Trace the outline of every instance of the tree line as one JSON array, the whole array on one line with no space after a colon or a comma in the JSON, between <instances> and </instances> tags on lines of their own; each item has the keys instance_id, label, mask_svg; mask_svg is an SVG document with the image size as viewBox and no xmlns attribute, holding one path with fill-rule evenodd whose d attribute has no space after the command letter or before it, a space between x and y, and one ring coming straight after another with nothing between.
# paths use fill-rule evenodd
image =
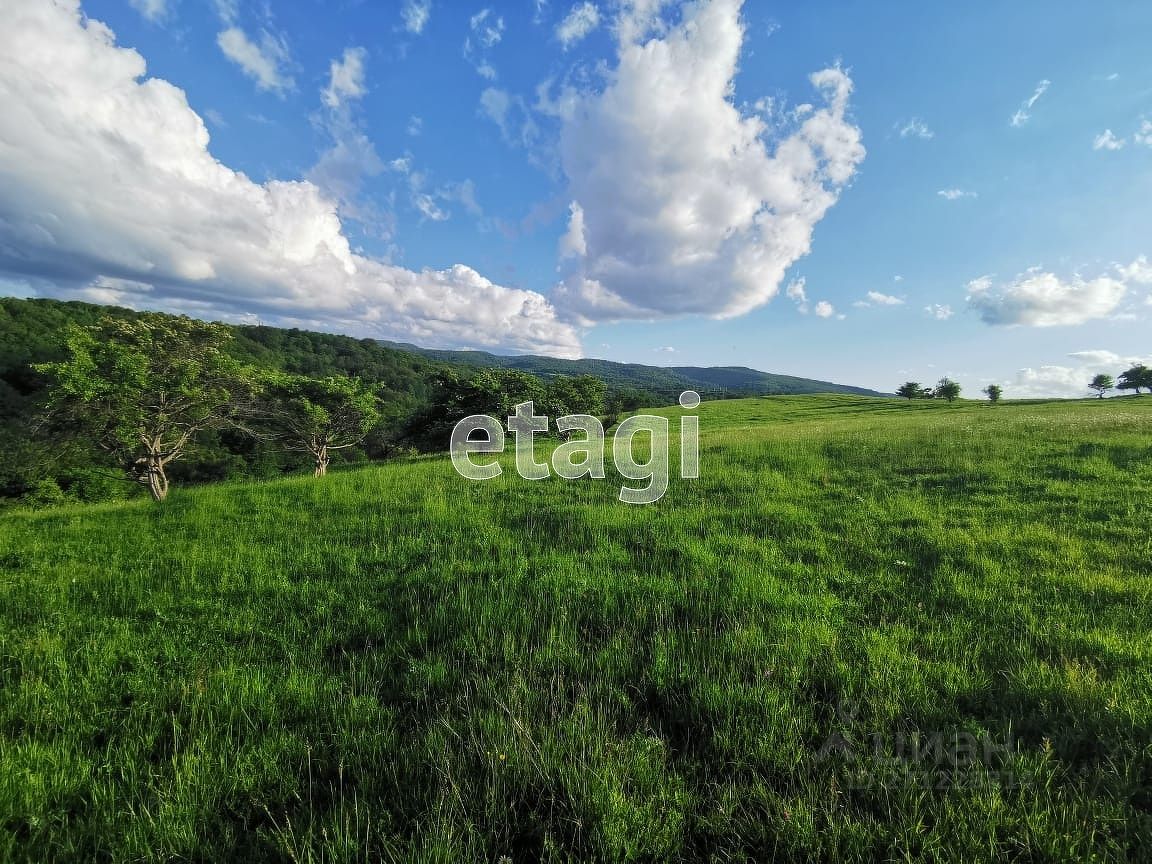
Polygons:
<instances>
[{"instance_id":1,"label":"tree line","mask_svg":"<svg viewBox=\"0 0 1152 864\"><path fill-rule=\"evenodd\" d=\"M1134 390L1138 396L1144 388L1152 394L1152 368L1142 364L1138 364L1125 371L1116 380L1110 375L1102 373L1095 375L1089 383L1088 388L1096 392L1102 400L1110 390ZM914 381L905 382L896 391L896 395L909 400L918 399L944 399L951 402L960 397L961 389L959 384L946 377L940 380L935 387L928 387ZM991 403L997 403L1002 398L1003 390L999 385L990 384L981 391Z\"/></svg>"},{"instance_id":2,"label":"tree line","mask_svg":"<svg viewBox=\"0 0 1152 864\"><path fill-rule=\"evenodd\" d=\"M961 396L961 385L946 377L941 379L934 387L923 386L920 382L907 381L897 389L896 394L909 400L918 399L943 399L950 403Z\"/></svg>"},{"instance_id":3,"label":"tree line","mask_svg":"<svg viewBox=\"0 0 1152 864\"><path fill-rule=\"evenodd\" d=\"M1103 373L1095 375L1087 387L1096 392L1099 398L1103 399L1108 392L1114 389L1119 390L1134 390L1138 396L1144 388L1152 392L1152 368L1142 364L1138 364L1125 371L1116 380L1110 375Z\"/></svg>"},{"instance_id":4,"label":"tree line","mask_svg":"<svg viewBox=\"0 0 1152 864\"><path fill-rule=\"evenodd\" d=\"M324 477L335 454L361 445L379 427L388 410L389 389L349 375L312 376L259 367L240 361L226 350L234 332L226 325L146 312L131 318L108 316L89 326L67 325L62 359L33 365L33 370L47 379L46 399L35 431L59 453L75 447L93 454L95 465L145 489L155 502L166 500L171 483L171 466L184 460L211 437L225 433L258 441L306 459L316 477ZM547 381L519 371L483 369L471 375L445 369L434 376L426 403L393 430L393 444L445 446L451 429L460 418L475 413L503 414L522 401L535 401L541 413L610 415L638 408L642 394L608 393L605 383L592 376L559 376Z\"/></svg>"}]
</instances>

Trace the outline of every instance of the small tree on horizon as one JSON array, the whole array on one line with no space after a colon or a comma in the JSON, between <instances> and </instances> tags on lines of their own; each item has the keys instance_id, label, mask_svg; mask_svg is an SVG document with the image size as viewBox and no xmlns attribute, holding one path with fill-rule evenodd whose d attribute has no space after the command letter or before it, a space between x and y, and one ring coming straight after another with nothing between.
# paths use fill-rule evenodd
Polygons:
<instances>
[{"instance_id":1,"label":"small tree on horizon","mask_svg":"<svg viewBox=\"0 0 1152 864\"><path fill-rule=\"evenodd\" d=\"M232 335L224 325L158 314L144 314L132 321L108 317L89 327L70 326L65 332L66 360L35 365L34 369L52 378L43 428L65 437L79 437L108 454L127 478L146 487L155 502L165 501L169 488L167 465L184 457L202 432L238 425L238 405L251 390L242 366L222 351Z\"/></svg>"},{"instance_id":2,"label":"small tree on horizon","mask_svg":"<svg viewBox=\"0 0 1152 864\"><path fill-rule=\"evenodd\" d=\"M961 386L956 382L946 377L939 380L934 393L935 397L946 399L950 404L961 395Z\"/></svg>"},{"instance_id":3,"label":"small tree on horizon","mask_svg":"<svg viewBox=\"0 0 1152 864\"><path fill-rule=\"evenodd\" d=\"M919 382L909 381L900 386L896 391L896 395L910 400L916 398L921 398L923 388Z\"/></svg>"},{"instance_id":4,"label":"small tree on horizon","mask_svg":"<svg viewBox=\"0 0 1152 864\"><path fill-rule=\"evenodd\" d=\"M991 404L995 404L999 402L1003 392L1002 388L999 385L991 384L986 387L982 391L987 397Z\"/></svg>"},{"instance_id":5,"label":"small tree on horizon","mask_svg":"<svg viewBox=\"0 0 1152 864\"><path fill-rule=\"evenodd\" d=\"M1099 399L1105 398L1106 392L1114 388L1115 384L1114 379L1109 375L1101 373L1094 376L1089 384L1089 388L1096 391Z\"/></svg>"},{"instance_id":6,"label":"small tree on horizon","mask_svg":"<svg viewBox=\"0 0 1152 864\"><path fill-rule=\"evenodd\" d=\"M1134 389L1139 396L1143 387L1152 391L1152 369L1142 364L1138 364L1121 374L1116 384L1116 388L1122 390Z\"/></svg>"}]
</instances>

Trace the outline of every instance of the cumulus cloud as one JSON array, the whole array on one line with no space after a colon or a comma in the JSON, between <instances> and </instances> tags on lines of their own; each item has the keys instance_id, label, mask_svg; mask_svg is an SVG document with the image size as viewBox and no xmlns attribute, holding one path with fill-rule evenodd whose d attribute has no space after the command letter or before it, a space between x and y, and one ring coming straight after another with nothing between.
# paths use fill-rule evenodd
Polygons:
<instances>
[{"instance_id":1,"label":"cumulus cloud","mask_svg":"<svg viewBox=\"0 0 1152 864\"><path fill-rule=\"evenodd\" d=\"M330 61L329 83L322 93L323 103L330 108L338 108L346 101L362 97L366 91L364 80L365 76L364 63L366 52L362 47L346 48L341 59Z\"/></svg>"},{"instance_id":2,"label":"cumulus cloud","mask_svg":"<svg viewBox=\"0 0 1152 864\"><path fill-rule=\"evenodd\" d=\"M430 17L431 9L431 0L406 0L402 8L401 13L405 28L409 33L419 34L423 31Z\"/></svg>"},{"instance_id":3,"label":"cumulus cloud","mask_svg":"<svg viewBox=\"0 0 1152 864\"><path fill-rule=\"evenodd\" d=\"M73 296L87 289L116 291L135 305L232 320L253 314L272 322L434 344L530 350L569 356L581 353L576 331L559 321L548 300L536 292L502 287L465 265L416 272L355 253L344 234L335 202L310 181L273 180L260 184L218 162L208 150L209 133L181 90L161 79L145 77L145 60L135 51L119 47L106 24L82 16L78 0L13 4L0 35L0 142L0 275L35 284L40 295Z\"/></svg>"},{"instance_id":4,"label":"cumulus cloud","mask_svg":"<svg viewBox=\"0 0 1152 864\"><path fill-rule=\"evenodd\" d=\"M937 191L937 195L949 201L953 201L965 199L974 199L978 197L977 193L959 188L948 188Z\"/></svg>"},{"instance_id":5,"label":"cumulus cloud","mask_svg":"<svg viewBox=\"0 0 1152 864\"><path fill-rule=\"evenodd\" d=\"M1147 256L1141 255L1129 265L1124 265L1117 268L1123 280L1127 282L1142 284L1152 284L1152 262L1149 262Z\"/></svg>"},{"instance_id":6,"label":"cumulus cloud","mask_svg":"<svg viewBox=\"0 0 1152 864\"><path fill-rule=\"evenodd\" d=\"M1068 356L1076 361L1076 365L1053 364L1020 369L1016 374L1014 383L1006 386L1011 396L1019 398L1083 398L1091 395L1088 385L1094 376L1102 373L1116 376L1126 369L1138 364L1152 365L1152 356L1124 355L1108 350L1097 349L1072 352Z\"/></svg>"},{"instance_id":7,"label":"cumulus cloud","mask_svg":"<svg viewBox=\"0 0 1152 864\"><path fill-rule=\"evenodd\" d=\"M1134 136L1134 142L1138 145L1152 147L1152 121L1143 119L1140 128Z\"/></svg>"},{"instance_id":8,"label":"cumulus cloud","mask_svg":"<svg viewBox=\"0 0 1152 864\"><path fill-rule=\"evenodd\" d=\"M1070 280L1064 280L1054 274L1034 267L1007 283L996 285L992 277L984 276L969 283L967 301L970 307L977 311L985 323L996 325L1022 325L1040 327L1071 325L1109 316L1117 307L1126 293L1126 284L1120 279L1105 275L1088 281L1077 275Z\"/></svg>"},{"instance_id":9,"label":"cumulus cloud","mask_svg":"<svg viewBox=\"0 0 1152 864\"><path fill-rule=\"evenodd\" d=\"M1009 124L1014 127L1020 127L1026 124L1031 118L1031 111L1037 102L1047 91L1051 85L1050 81L1046 79L1039 82L1033 94L1021 104L1020 108L1014 113Z\"/></svg>"},{"instance_id":10,"label":"cumulus cloud","mask_svg":"<svg viewBox=\"0 0 1152 864\"><path fill-rule=\"evenodd\" d=\"M658 14L661 0L632 0L617 23L618 57L601 88L569 91L539 100L561 118L560 152L571 198L581 207L586 253L571 265L555 295L562 308L585 320L648 318L678 314L740 315L767 302L777 293L789 267L810 251L813 230L854 175L864 153L859 130L847 117L852 81L841 68L828 68L811 75L811 84L823 95L823 105L807 112L790 127L771 126L760 115L743 113L733 102L733 81L744 37L739 0L719 0L684 5L680 22L664 26ZM659 36L639 41L653 31Z\"/></svg>"},{"instance_id":11,"label":"cumulus cloud","mask_svg":"<svg viewBox=\"0 0 1152 864\"><path fill-rule=\"evenodd\" d=\"M900 138L917 138L923 140L931 140L934 136L934 132L921 120L916 117L906 121L901 121L896 124L895 128Z\"/></svg>"},{"instance_id":12,"label":"cumulus cloud","mask_svg":"<svg viewBox=\"0 0 1152 864\"><path fill-rule=\"evenodd\" d=\"M218 34L217 42L224 55L237 65L261 89L282 95L294 87L294 81L285 68L290 61L290 53L284 40L274 36L266 30L262 32L259 43L253 41L239 26L231 26ZM67 0L69 6L73 0Z\"/></svg>"},{"instance_id":13,"label":"cumulus cloud","mask_svg":"<svg viewBox=\"0 0 1152 864\"><path fill-rule=\"evenodd\" d=\"M1103 150L1114 151L1124 148L1125 142L1123 139L1117 138L1110 128L1105 131L1094 138L1092 146L1093 150Z\"/></svg>"},{"instance_id":14,"label":"cumulus cloud","mask_svg":"<svg viewBox=\"0 0 1152 864\"><path fill-rule=\"evenodd\" d=\"M835 309L833 305L827 301L822 300L817 303L814 308L814 314L822 318L831 318L835 313Z\"/></svg>"},{"instance_id":15,"label":"cumulus cloud","mask_svg":"<svg viewBox=\"0 0 1152 864\"><path fill-rule=\"evenodd\" d=\"M598 8L593 2L584 2L572 7L567 16L557 25L555 33L565 51L583 39L599 26L600 20L600 13Z\"/></svg>"}]
</instances>

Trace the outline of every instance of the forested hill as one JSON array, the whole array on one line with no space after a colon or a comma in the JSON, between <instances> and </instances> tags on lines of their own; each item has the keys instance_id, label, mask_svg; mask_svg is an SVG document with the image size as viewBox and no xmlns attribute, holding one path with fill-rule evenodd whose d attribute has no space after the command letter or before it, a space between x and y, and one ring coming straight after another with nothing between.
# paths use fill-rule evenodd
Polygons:
<instances>
[{"instance_id":1,"label":"forested hill","mask_svg":"<svg viewBox=\"0 0 1152 864\"><path fill-rule=\"evenodd\" d=\"M457 351L421 348L407 343L383 342L386 346L455 365L510 368L546 377L556 375L592 375L615 387L632 388L660 396L660 402L674 400L682 390L694 389L711 398L732 396L834 393L873 396L885 395L874 390L801 377L764 372L746 367L664 367L621 363L597 359L568 360L535 355L504 356L481 351Z\"/></svg>"},{"instance_id":2,"label":"forested hill","mask_svg":"<svg viewBox=\"0 0 1152 864\"><path fill-rule=\"evenodd\" d=\"M595 360L573 361L534 356L506 357L480 352L435 351L369 339L263 326L231 325L223 349L255 373L272 370L315 379L358 377L370 390L379 415L370 432L354 448L340 451L341 462L377 459L412 449L441 449L454 421L469 413L494 413L526 400L610 417L639 408L674 404L682 390L695 389L707 399L754 395L829 392L872 394L867 390L739 368L664 368ZM49 381L33 365L65 359L68 325L91 326L110 316L133 322L144 314L117 307L42 299L0 298L0 446L8 456L0 467L0 503L44 493L50 498L63 490L71 500L103 500L114 492L97 474L118 468L93 447L63 446L38 428ZM173 480L186 483L242 477L270 477L301 468L299 457L259 437L224 429L197 436L195 450L172 466Z\"/></svg>"},{"instance_id":3,"label":"forested hill","mask_svg":"<svg viewBox=\"0 0 1152 864\"><path fill-rule=\"evenodd\" d=\"M879 396L876 391L799 377L767 373L743 367L660 367L593 359L567 360L533 355L505 356L478 351L452 351L420 348L413 345L282 328L235 325L231 352L240 360L258 366L317 377L338 374L353 375L383 387L387 396L409 406L425 401L437 372L450 367L464 372L476 368L516 369L545 378L561 375L594 375L613 389L631 391L635 400L648 405L671 404L684 389L695 389L707 398L773 394L842 393ZM62 332L68 323L91 324L108 315L135 317L133 310L85 303L38 299L0 298L0 417L10 417L23 411L29 399L44 383L29 365L61 358Z\"/></svg>"}]
</instances>

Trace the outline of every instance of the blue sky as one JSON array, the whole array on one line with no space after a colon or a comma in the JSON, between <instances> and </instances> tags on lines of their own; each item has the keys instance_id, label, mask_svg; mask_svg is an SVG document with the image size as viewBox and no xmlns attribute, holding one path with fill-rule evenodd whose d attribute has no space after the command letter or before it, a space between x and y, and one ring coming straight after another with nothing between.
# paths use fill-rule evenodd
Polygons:
<instances>
[{"instance_id":1,"label":"blue sky","mask_svg":"<svg viewBox=\"0 0 1152 864\"><path fill-rule=\"evenodd\" d=\"M234 320L258 320L445 346L590 356L663 365L742 365L893 390L901 381L957 377L971 394L993 381L1012 395L1085 395L1088 377L1152 358L1152 65L1146 61L1152 4L1113 0L1094 9L1066 1L968 4L631 0L620 2L284 0L0 0L10 23L0 43L0 246L0 291L11 294L71 297Z\"/></svg>"}]
</instances>

